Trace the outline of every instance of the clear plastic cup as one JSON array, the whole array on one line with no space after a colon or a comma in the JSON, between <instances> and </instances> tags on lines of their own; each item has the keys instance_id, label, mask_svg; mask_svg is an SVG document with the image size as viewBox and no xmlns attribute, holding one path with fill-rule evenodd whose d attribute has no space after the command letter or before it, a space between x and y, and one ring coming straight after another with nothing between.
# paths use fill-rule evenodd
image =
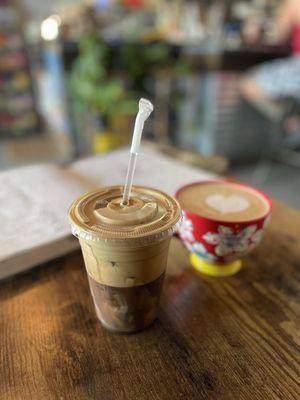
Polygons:
<instances>
[{"instance_id":1,"label":"clear plastic cup","mask_svg":"<svg viewBox=\"0 0 300 400\"><path fill-rule=\"evenodd\" d=\"M79 238L87 272L91 291L97 315L103 326L110 330L120 332L132 332L140 330L151 324L156 319L158 307L167 261L170 239L176 228L180 217L180 206L174 198L160 191L144 187L134 187L129 202L126 206L122 205L123 186L113 186L99 189L83 196L74 202L69 213L73 233Z\"/></svg>"}]
</instances>

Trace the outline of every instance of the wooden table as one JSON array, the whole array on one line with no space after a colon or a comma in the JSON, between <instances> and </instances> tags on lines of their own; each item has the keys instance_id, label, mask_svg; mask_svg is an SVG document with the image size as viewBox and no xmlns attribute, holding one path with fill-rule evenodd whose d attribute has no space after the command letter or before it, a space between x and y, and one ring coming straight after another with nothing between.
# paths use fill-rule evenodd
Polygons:
<instances>
[{"instance_id":1,"label":"wooden table","mask_svg":"<svg viewBox=\"0 0 300 400\"><path fill-rule=\"evenodd\" d=\"M172 241L167 275L158 321L150 328L140 333L128 336L109 333L100 326L94 312L82 259L79 252L48 264L2 283L0 287L0 333L1 353L0 400L92 399L111 400L202 399L265 400L269 399L292 400L300 399L299 372L299 346L300 342L299 317L300 214L276 203L273 220L263 244L244 260L244 270L234 277L217 279L200 276L189 265L187 254L177 238Z\"/></svg>"}]
</instances>

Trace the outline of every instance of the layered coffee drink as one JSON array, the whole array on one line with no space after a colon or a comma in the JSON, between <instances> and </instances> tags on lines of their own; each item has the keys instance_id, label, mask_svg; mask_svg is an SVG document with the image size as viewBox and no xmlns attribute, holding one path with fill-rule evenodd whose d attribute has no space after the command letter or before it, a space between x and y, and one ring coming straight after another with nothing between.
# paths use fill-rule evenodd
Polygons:
<instances>
[{"instance_id":1,"label":"layered coffee drink","mask_svg":"<svg viewBox=\"0 0 300 400\"><path fill-rule=\"evenodd\" d=\"M180 209L176 199L160 191L143 187L134 187L128 204L122 204L123 186L118 186L103 188L80 197L72 206L69 215L72 225L73 233L78 237L80 242L97 315L102 324L110 330L121 332L131 332L139 330L151 324L156 317L164 276L167 260L170 240L180 216Z\"/></svg>"},{"instance_id":2,"label":"layered coffee drink","mask_svg":"<svg viewBox=\"0 0 300 400\"><path fill-rule=\"evenodd\" d=\"M253 190L249 187L244 186L231 182L214 181L210 182L206 182L196 185L192 185L188 186L183 190L179 192L177 198L180 204L187 210L200 215L209 219L230 222L249 221L260 218L267 214L270 207L264 195L261 195L257 190Z\"/></svg>"}]
</instances>

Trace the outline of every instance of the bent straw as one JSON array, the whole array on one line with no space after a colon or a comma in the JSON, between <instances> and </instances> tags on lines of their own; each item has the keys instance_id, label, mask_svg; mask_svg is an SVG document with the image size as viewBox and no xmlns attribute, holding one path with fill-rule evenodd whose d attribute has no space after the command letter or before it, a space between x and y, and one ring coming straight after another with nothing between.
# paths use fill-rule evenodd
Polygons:
<instances>
[{"instance_id":1,"label":"bent straw","mask_svg":"<svg viewBox=\"0 0 300 400\"><path fill-rule=\"evenodd\" d=\"M152 104L149 100L141 98L139 102L139 109L138 113L136 117L133 135L127 172L122 201L122 205L127 205L129 201L131 192L136 163L137 158L140 145L141 137L145 121L147 120L154 108Z\"/></svg>"}]
</instances>

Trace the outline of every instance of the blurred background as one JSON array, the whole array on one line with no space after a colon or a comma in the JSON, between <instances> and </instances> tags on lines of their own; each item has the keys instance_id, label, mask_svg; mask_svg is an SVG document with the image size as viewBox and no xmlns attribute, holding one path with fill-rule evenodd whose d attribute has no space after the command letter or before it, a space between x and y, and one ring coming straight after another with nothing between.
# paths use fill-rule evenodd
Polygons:
<instances>
[{"instance_id":1,"label":"blurred background","mask_svg":"<svg viewBox=\"0 0 300 400\"><path fill-rule=\"evenodd\" d=\"M138 99L143 96L153 100L155 112L146 127L145 138L162 152L196 166L245 181L263 189L273 196L300 210L300 1L258 0L241 1L179 0L53 0L48 2L35 0L0 0L0 170L40 162L55 162L66 164L77 158L95 154L101 154L129 144Z\"/></svg>"}]
</instances>

